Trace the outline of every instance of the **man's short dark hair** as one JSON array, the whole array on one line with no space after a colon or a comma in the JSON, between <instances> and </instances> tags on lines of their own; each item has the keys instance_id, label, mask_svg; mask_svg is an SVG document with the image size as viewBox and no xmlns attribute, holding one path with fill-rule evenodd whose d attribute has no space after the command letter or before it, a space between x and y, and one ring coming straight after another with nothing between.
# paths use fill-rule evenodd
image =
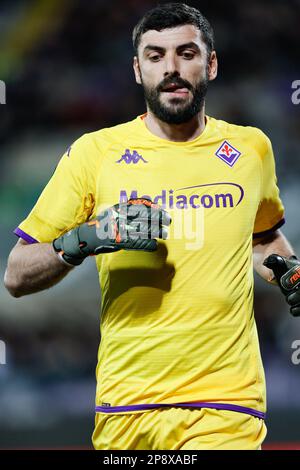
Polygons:
<instances>
[{"instance_id":1,"label":"man's short dark hair","mask_svg":"<svg viewBox=\"0 0 300 470\"><path fill-rule=\"evenodd\" d=\"M208 58L214 47L214 32L208 20L203 16L199 10L183 3L169 3L156 6L145 14L134 28L132 38L135 55L137 55L141 37L147 30L155 30L160 31L165 29L188 24L194 25L201 31L203 40L207 48Z\"/></svg>"}]
</instances>

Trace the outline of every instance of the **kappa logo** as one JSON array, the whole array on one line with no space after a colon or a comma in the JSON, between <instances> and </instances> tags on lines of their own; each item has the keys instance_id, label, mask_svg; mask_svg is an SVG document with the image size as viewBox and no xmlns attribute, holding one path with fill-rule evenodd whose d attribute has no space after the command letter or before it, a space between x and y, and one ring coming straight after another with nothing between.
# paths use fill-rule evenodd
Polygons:
<instances>
[{"instance_id":1,"label":"kappa logo","mask_svg":"<svg viewBox=\"0 0 300 470\"><path fill-rule=\"evenodd\" d=\"M241 153L225 140L219 148L215 154L215 155L232 168L240 156L242 154Z\"/></svg>"},{"instance_id":2,"label":"kappa logo","mask_svg":"<svg viewBox=\"0 0 300 470\"><path fill-rule=\"evenodd\" d=\"M134 163L132 164L136 164L140 161L141 161L145 163L149 163L135 150L131 153L129 149L126 149L125 152L120 159L116 161L116 163L120 163L123 161L127 164Z\"/></svg>"}]
</instances>

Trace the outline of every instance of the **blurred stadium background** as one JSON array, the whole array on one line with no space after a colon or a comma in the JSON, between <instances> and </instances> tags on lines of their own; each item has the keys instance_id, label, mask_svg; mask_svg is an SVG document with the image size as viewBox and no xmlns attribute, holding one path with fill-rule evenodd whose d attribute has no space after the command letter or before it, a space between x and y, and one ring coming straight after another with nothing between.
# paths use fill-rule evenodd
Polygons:
<instances>
[{"instance_id":1,"label":"blurred stadium background","mask_svg":"<svg viewBox=\"0 0 300 470\"><path fill-rule=\"evenodd\" d=\"M66 148L83 133L129 120L145 110L141 89L135 85L132 69L131 30L142 14L158 2L150 0L96 0L89 2L82 0L0 0L0 78L7 86L6 105L1 105L0 138L1 163L0 180L0 247L1 275L3 279L8 253L17 240L12 231L30 210ZM7 365L0 365L0 448L90 447L90 438L93 426L95 382L94 375L99 337L99 316L100 296L94 260L89 260L53 289L19 299L12 299L0 283L0 339L6 342ZM207 114L239 124L258 126L271 137L277 160L277 171L282 198L286 207L286 225L283 230L300 254L300 185L300 106L291 104L292 82L300 78L300 2L296 0L263 0L218 2L204 0L200 2L187 1L205 14L214 26L219 60L219 78L210 86L207 102ZM292 342L300 338L300 320L290 317L287 307L279 292L256 278L256 315L268 387L268 435L265 448L300 448L300 367L291 363Z\"/></svg>"}]
</instances>

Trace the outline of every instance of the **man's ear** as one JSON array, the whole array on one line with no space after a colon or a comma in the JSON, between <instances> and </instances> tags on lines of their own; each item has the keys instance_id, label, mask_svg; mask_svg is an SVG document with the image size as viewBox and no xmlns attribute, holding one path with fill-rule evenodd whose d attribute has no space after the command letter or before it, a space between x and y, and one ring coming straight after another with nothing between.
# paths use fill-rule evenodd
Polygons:
<instances>
[{"instance_id":1,"label":"man's ear","mask_svg":"<svg viewBox=\"0 0 300 470\"><path fill-rule=\"evenodd\" d=\"M209 81L210 81L214 80L217 76L218 67L218 63L216 53L217 52L213 50L210 55L209 61L208 64L208 77Z\"/></svg>"},{"instance_id":2,"label":"man's ear","mask_svg":"<svg viewBox=\"0 0 300 470\"><path fill-rule=\"evenodd\" d=\"M133 63L134 74L135 74L136 83L141 84L142 84L141 78L141 74L138 60L137 56L134 56Z\"/></svg>"}]
</instances>

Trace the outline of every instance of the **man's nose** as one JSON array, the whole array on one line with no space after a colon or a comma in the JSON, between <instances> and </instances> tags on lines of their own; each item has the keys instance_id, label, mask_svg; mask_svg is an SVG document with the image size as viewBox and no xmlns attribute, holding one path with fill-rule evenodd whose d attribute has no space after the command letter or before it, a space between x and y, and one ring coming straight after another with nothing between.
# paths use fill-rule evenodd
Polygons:
<instances>
[{"instance_id":1,"label":"man's nose","mask_svg":"<svg viewBox=\"0 0 300 470\"><path fill-rule=\"evenodd\" d=\"M165 57L165 68L164 75L165 77L171 74L175 74L179 75L178 63L176 59L177 58L172 55Z\"/></svg>"}]
</instances>

